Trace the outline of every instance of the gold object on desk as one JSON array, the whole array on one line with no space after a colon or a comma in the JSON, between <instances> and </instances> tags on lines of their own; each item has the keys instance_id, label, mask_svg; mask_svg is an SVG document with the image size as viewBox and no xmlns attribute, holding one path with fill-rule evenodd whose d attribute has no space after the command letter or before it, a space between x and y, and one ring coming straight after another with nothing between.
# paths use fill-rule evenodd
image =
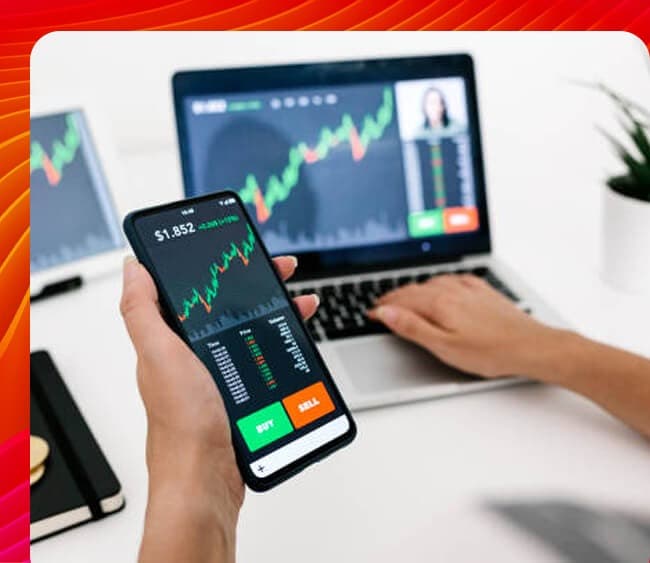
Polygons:
<instances>
[{"instance_id":1,"label":"gold object on desk","mask_svg":"<svg viewBox=\"0 0 650 563\"><path fill-rule=\"evenodd\" d=\"M45 466L46 465L42 464L31 470L30 471L30 486L36 483L44 474L45 470Z\"/></svg>"},{"instance_id":2,"label":"gold object on desk","mask_svg":"<svg viewBox=\"0 0 650 563\"><path fill-rule=\"evenodd\" d=\"M32 485L38 481L43 475L45 471L45 467L44 463L48 456L50 451L48 443L42 438L38 436L32 435L30 437L30 485Z\"/></svg>"}]
</instances>

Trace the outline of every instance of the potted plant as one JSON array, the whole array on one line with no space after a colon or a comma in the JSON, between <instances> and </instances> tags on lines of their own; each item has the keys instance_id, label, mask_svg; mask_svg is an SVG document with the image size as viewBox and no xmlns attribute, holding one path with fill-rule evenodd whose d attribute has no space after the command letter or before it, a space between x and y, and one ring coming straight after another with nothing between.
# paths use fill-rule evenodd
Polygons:
<instances>
[{"instance_id":1,"label":"potted plant","mask_svg":"<svg viewBox=\"0 0 650 563\"><path fill-rule=\"evenodd\" d=\"M650 292L650 112L644 108L625 98L603 85L598 85L599 89L607 95L615 104L619 110L621 124L625 132L626 141L621 141L601 129L601 131L612 144L625 168L625 173L608 178L604 192L603 219L603 276L611 285L629 292Z\"/></svg>"}]
</instances>

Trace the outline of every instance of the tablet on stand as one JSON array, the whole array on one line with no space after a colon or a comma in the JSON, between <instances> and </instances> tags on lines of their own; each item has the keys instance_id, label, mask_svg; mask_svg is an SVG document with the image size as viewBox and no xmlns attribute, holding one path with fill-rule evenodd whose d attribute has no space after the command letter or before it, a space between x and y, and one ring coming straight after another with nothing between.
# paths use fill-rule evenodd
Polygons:
<instances>
[{"instance_id":1,"label":"tablet on stand","mask_svg":"<svg viewBox=\"0 0 650 563\"><path fill-rule=\"evenodd\" d=\"M69 100L67 104L33 105L30 120L31 139L30 144L31 249L30 256L32 301L79 287L90 279L120 268L126 249L119 222L123 212L117 205L111 188L120 185L123 181L111 138L98 113L85 104Z\"/></svg>"}]
</instances>

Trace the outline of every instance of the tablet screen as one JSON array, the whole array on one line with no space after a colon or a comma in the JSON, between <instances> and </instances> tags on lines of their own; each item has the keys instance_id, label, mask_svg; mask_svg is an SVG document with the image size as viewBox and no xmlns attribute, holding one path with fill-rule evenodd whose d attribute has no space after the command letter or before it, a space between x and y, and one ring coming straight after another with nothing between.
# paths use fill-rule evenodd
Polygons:
<instances>
[{"instance_id":1,"label":"tablet screen","mask_svg":"<svg viewBox=\"0 0 650 563\"><path fill-rule=\"evenodd\" d=\"M77 110L33 117L30 121L31 134L30 153L31 239L31 273L37 272L123 247L124 243L108 186L83 113Z\"/></svg>"}]
</instances>

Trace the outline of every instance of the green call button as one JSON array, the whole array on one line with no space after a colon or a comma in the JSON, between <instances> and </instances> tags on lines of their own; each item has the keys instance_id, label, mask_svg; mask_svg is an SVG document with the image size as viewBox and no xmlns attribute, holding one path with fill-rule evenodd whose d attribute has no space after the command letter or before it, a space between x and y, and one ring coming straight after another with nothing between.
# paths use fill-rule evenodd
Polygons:
<instances>
[{"instance_id":1,"label":"green call button","mask_svg":"<svg viewBox=\"0 0 650 563\"><path fill-rule=\"evenodd\" d=\"M442 209L431 210L411 213L408 217L408 229L411 237L425 237L444 233L444 225Z\"/></svg>"},{"instance_id":2,"label":"green call button","mask_svg":"<svg viewBox=\"0 0 650 563\"><path fill-rule=\"evenodd\" d=\"M292 432L293 428L287 415L281 403L276 402L245 417L240 419L236 423L250 451L253 452Z\"/></svg>"}]
</instances>

